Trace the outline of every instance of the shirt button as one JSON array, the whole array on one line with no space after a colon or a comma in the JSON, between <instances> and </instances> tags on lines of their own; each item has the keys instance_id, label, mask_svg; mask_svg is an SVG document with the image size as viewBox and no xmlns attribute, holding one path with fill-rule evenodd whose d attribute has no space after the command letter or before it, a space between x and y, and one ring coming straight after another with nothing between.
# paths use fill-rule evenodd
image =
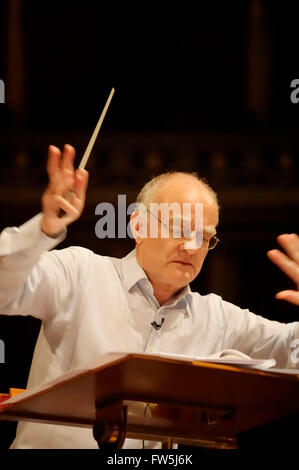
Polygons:
<instances>
[{"instance_id":1,"label":"shirt button","mask_svg":"<svg viewBox=\"0 0 299 470\"><path fill-rule=\"evenodd\" d=\"M152 346L150 346L149 350L150 348L150 352L153 352L154 351L154 347Z\"/></svg>"}]
</instances>

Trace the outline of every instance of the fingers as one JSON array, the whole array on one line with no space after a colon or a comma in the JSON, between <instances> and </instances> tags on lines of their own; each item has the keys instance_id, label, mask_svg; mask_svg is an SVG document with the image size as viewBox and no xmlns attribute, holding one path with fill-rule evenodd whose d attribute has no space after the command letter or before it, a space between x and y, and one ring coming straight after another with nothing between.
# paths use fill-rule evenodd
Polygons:
<instances>
[{"instance_id":1,"label":"fingers","mask_svg":"<svg viewBox=\"0 0 299 470\"><path fill-rule=\"evenodd\" d=\"M56 213L61 209L66 213L66 215L71 217L72 218L76 218L79 216L79 212L77 208L64 198L60 196L55 196L54 203L55 204L54 209Z\"/></svg>"},{"instance_id":2,"label":"fingers","mask_svg":"<svg viewBox=\"0 0 299 470\"><path fill-rule=\"evenodd\" d=\"M74 174L71 170L65 169L62 173L60 177L60 178L55 181L55 185L52 182L51 189L54 194L57 194L65 197L69 197L70 195L69 193L73 191L75 178L74 179Z\"/></svg>"},{"instance_id":3,"label":"fingers","mask_svg":"<svg viewBox=\"0 0 299 470\"><path fill-rule=\"evenodd\" d=\"M64 149L62 157L62 166L61 164L62 170L68 170L73 172L74 170L75 148L68 144L67 143L64 147Z\"/></svg>"},{"instance_id":4,"label":"fingers","mask_svg":"<svg viewBox=\"0 0 299 470\"><path fill-rule=\"evenodd\" d=\"M58 172L60 169L60 165L61 151L56 147L52 145L50 145L48 151L47 171L49 176L49 179L53 178Z\"/></svg>"},{"instance_id":5,"label":"fingers","mask_svg":"<svg viewBox=\"0 0 299 470\"><path fill-rule=\"evenodd\" d=\"M69 190L73 189L74 185L75 177L74 163L75 155L75 150L72 146L68 145L64 145L63 154L56 146L50 145L49 150L47 168L48 173L49 177L49 190L54 194L65 195Z\"/></svg>"},{"instance_id":6,"label":"fingers","mask_svg":"<svg viewBox=\"0 0 299 470\"><path fill-rule=\"evenodd\" d=\"M294 304L299 306L299 293L298 291L288 290L284 290L286 291L282 291L276 294L276 299L283 300Z\"/></svg>"},{"instance_id":7,"label":"fingers","mask_svg":"<svg viewBox=\"0 0 299 470\"><path fill-rule=\"evenodd\" d=\"M61 153L60 149L54 146L55 145L50 145L48 151L48 156L47 169L50 181L54 181L60 174L61 176L61 171L66 171L74 174L74 169L75 149L70 145L66 144L63 149L63 153Z\"/></svg>"},{"instance_id":8,"label":"fingers","mask_svg":"<svg viewBox=\"0 0 299 470\"><path fill-rule=\"evenodd\" d=\"M84 169L80 169L76 170L74 187L76 195L79 199L81 201L84 203L85 199L85 196L88 183L89 176L88 172Z\"/></svg>"},{"instance_id":9,"label":"fingers","mask_svg":"<svg viewBox=\"0 0 299 470\"><path fill-rule=\"evenodd\" d=\"M295 234L282 234L277 239L282 248L284 249L287 254L282 253L281 251L276 249L268 251L267 255L271 261L275 263L279 268L293 280L299 290L299 237ZM284 300L299 306L299 291L291 290L286 290L280 292L276 294L276 299Z\"/></svg>"},{"instance_id":10,"label":"fingers","mask_svg":"<svg viewBox=\"0 0 299 470\"><path fill-rule=\"evenodd\" d=\"M294 234L284 234L277 237L278 242L292 260L299 264L299 239L298 235Z\"/></svg>"},{"instance_id":11,"label":"fingers","mask_svg":"<svg viewBox=\"0 0 299 470\"><path fill-rule=\"evenodd\" d=\"M288 276L297 284L299 280L298 277L299 267L297 263L289 258L289 257L280 251L275 249L276 250L271 250L267 252L267 255L270 260L274 263Z\"/></svg>"},{"instance_id":12,"label":"fingers","mask_svg":"<svg viewBox=\"0 0 299 470\"><path fill-rule=\"evenodd\" d=\"M299 237L295 234L284 234L277 237L278 242L287 254L282 253L280 250L270 250L267 254L270 260L273 262L299 286Z\"/></svg>"}]
</instances>

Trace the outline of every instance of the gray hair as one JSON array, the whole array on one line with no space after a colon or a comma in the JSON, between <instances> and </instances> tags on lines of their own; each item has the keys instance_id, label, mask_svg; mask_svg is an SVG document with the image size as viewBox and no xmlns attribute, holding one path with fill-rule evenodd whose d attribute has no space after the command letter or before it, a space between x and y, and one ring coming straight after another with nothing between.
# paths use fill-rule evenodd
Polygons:
<instances>
[{"instance_id":1,"label":"gray hair","mask_svg":"<svg viewBox=\"0 0 299 470\"><path fill-rule=\"evenodd\" d=\"M143 186L138 195L136 200L138 204L142 204L149 209L150 202L153 202L154 196L158 189L162 187L166 183L175 175L181 175L188 176L192 178L201 184L212 196L214 198L219 210L219 206L217 194L204 178L199 177L196 172L184 172L170 171L159 175L154 177L148 182Z\"/></svg>"}]
</instances>

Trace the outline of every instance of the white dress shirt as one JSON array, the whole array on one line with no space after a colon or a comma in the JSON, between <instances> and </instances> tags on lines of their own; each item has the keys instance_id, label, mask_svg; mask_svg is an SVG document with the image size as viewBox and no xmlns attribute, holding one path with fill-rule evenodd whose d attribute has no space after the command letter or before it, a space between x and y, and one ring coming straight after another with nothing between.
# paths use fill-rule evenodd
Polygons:
<instances>
[{"instance_id":1,"label":"white dress shirt","mask_svg":"<svg viewBox=\"0 0 299 470\"><path fill-rule=\"evenodd\" d=\"M20 227L7 228L0 234L0 314L11 315L31 315L42 320L42 326L33 357L27 388L46 382L72 369L83 365L108 352L159 352L189 355L207 356L227 348L237 349L254 358L275 358L278 367L294 367L290 362L290 342L299 336L299 322L286 324L271 321L225 301L217 295L211 294L203 296L190 290L188 285L175 297L160 306L153 294L152 286L145 273L136 260L135 249L123 259L100 256L85 248L77 247L49 251L64 239L65 235L57 239L47 237L40 229L41 213ZM98 448L91 429L23 422L18 425L17 436L11 448ZM124 448L141 448L141 441L126 439ZM157 331L150 322L160 323L164 317L163 327ZM156 447L161 444L147 442L147 447Z\"/></svg>"}]
</instances>

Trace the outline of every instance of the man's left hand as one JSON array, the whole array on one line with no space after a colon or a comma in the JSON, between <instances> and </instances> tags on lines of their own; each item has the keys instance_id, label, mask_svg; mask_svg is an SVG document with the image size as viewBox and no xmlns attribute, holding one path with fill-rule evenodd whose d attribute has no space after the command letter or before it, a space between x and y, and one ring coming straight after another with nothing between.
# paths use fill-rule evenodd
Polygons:
<instances>
[{"instance_id":1,"label":"man's left hand","mask_svg":"<svg viewBox=\"0 0 299 470\"><path fill-rule=\"evenodd\" d=\"M279 268L293 280L296 285L297 290L285 290L277 293L275 297L289 302L299 306L299 239L298 235L294 234L285 234L277 236L277 240L281 247L285 250L286 254L276 249L268 251L267 254L270 260L276 264Z\"/></svg>"}]
</instances>

